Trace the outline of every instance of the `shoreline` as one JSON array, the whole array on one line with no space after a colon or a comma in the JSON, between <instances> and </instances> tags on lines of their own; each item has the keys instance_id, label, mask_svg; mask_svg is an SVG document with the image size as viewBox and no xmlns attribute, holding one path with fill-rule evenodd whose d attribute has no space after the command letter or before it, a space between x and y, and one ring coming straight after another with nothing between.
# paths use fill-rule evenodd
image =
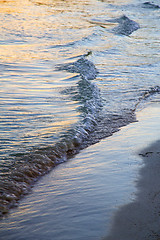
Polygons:
<instances>
[{"instance_id":1,"label":"shoreline","mask_svg":"<svg viewBox=\"0 0 160 240\"><path fill-rule=\"evenodd\" d=\"M114 217L112 226L110 230L110 234L103 240L113 240L117 239L122 240L140 240L138 239L145 240L150 240L152 239L156 240L160 239L160 228L159 230L160 222L160 214L159 216L160 208L159 204L160 200L160 139L143 150L139 154L143 160L143 166L139 172L139 178L136 185L137 190L136 194L136 198L134 201L119 208Z\"/></svg>"},{"instance_id":2,"label":"shoreline","mask_svg":"<svg viewBox=\"0 0 160 240\"><path fill-rule=\"evenodd\" d=\"M116 240L114 239L123 240L159 240L160 238L160 213L159 215L160 209L159 203L160 201L160 136L159 140L151 141L146 147L142 148L137 153L142 160L142 165L138 172L138 177L136 183L136 188L135 199L129 203L120 207L114 214L109 232L103 240ZM154 123L155 119L151 117L153 121L149 123L146 128L146 132L152 131L154 127ZM154 108L155 104L151 103L149 108ZM149 139L149 134L145 137ZM160 108L160 103L156 103L157 104ZM144 111L148 112L147 107ZM141 119L141 113L138 113Z\"/></svg>"},{"instance_id":3,"label":"shoreline","mask_svg":"<svg viewBox=\"0 0 160 240\"><path fill-rule=\"evenodd\" d=\"M140 121L129 124L109 138L104 139L100 142L83 150L72 159L58 166L52 171L40 179L34 186L31 193L25 196L20 202L18 208L12 209L8 217L1 221L0 234L1 239L10 240L16 239L20 240L23 235L23 239L44 239L69 240L71 239L78 240L86 239L91 240L103 239L108 240L114 239L123 240L157 240L153 234L146 238L145 234L149 234L145 227L150 225L150 212L148 212L148 202L144 201L143 197L146 190L146 185L144 184L141 171L145 173L151 173L142 169L146 167L143 161L148 161L148 152L153 152L147 147L159 139L160 103L149 104L143 111L137 112L137 119ZM145 216L144 220L149 221L148 225L145 223L141 226L138 221L142 222L141 216ZM158 220L158 208L150 208L154 214L156 210ZM142 207L136 215L134 209L138 207ZM153 226L157 227L156 223L152 217ZM159 195L157 194L155 198L157 202ZM132 232L127 231L128 225ZM155 228L148 228L156 232ZM135 228L130 228L131 224ZM143 232L140 230L144 227Z\"/></svg>"}]
</instances>

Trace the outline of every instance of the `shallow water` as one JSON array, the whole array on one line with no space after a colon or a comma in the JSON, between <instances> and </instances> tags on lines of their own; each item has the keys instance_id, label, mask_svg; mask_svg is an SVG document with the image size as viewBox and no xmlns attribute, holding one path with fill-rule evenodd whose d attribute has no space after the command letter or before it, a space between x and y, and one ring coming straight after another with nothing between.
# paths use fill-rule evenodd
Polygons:
<instances>
[{"instance_id":1,"label":"shallow water","mask_svg":"<svg viewBox=\"0 0 160 240\"><path fill-rule=\"evenodd\" d=\"M0 30L1 34L0 47L0 98L1 116L0 142L0 152L1 160L0 164L1 184L1 213L6 212L22 195L28 191L30 186L37 177L44 174L57 164L63 162L84 148L117 131L119 127L134 121L134 109L159 96L159 76L160 72L159 51L159 9L144 8L141 1L99 1L95 0L75 1L26 0L22 2L18 0L0 1ZM117 29L118 23L111 21L124 15L137 23L141 27L127 36ZM65 68L66 64L73 64L83 57L94 64L89 70L85 64L78 67L78 72ZM92 80L87 76L94 75ZM93 74L95 68L98 74Z\"/></svg>"},{"instance_id":2,"label":"shallow water","mask_svg":"<svg viewBox=\"0 0 160 240\"><path fill-rule=\"evenodd\" d=\"M140 122L133 123L125 127L120 131L112 136L84 150L74 158L65 163L60 165L39 181L32 190L32 192L22 200L18 209L13 209L8 217L1 221L0 233L1 239L7 240L20 239L45 239L68 240L73 239L78 240L87 239L97 240L108 235L111 225L113 216L121 206L135 201L137 189L136 190L137 179L139 179L139 171L143 166L142 159L139 153L151 143L159 139L160 104L154 104L145 109L138 114L138 119ZM141 236L141 240L144 237L138 227L135 231L135 235ZM129 215L125 214L124 224L126 219L133 220L129 211ZM114 225L115 229L117 229L117 225ZM139 218L137 214L137 222ZM124 227L123 234L125 234Z\"/></svg>"}]
</instances>

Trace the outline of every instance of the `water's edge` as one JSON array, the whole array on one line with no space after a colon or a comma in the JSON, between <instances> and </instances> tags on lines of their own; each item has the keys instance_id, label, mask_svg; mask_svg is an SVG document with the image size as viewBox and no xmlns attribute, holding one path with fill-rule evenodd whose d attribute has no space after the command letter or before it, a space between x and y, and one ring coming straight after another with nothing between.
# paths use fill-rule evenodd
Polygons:
<instances>
[{"instance_id":1,"label":"water's edge","mask_svg":"<svg viewBox=\"0 0 160 240\"><path fill-rule=\"evenodd\" d=\"M71 129L52 147L43 148L24 154L17 154L16 159L11 166L9 174L4 175L0 187L0 216L1 218L8 213L10 208L17 206L18 202L23 196L29 192L35 181L37 181L39 177L49 172L57 165L68 160L85 148L100 141L102 139L111 136L116 132L120 130L120 128L136 121L136 117L135 112L138 106L141 101L160 91L160 87L158 86L146 91L136 104L134 109L122 111L122 114L115 114L104 116L101 98L99 90L96 85L88 80L96 78L98 72L93 63L83 57L70 65L64 65L60 67L60 69L79 73L81 78L78 84L79 90L82 96L83 119L75 128ZM87 72L83 70L87 68Z\"/></svg>"}]
</instances>

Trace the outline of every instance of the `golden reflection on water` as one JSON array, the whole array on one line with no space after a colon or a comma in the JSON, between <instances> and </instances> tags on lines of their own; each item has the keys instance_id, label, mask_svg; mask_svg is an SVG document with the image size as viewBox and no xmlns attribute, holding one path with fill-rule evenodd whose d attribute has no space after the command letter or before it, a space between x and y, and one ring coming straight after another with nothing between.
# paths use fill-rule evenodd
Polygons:
<instances>
[{"instance_id":1,"label":"golden reflection on water","mask_svg":"<svg viewBox=\"0 0 160 240\"><path fill-rule=\"evenodd\" d=\"M33 45L27 44L29 45L25 44L27 45L20 44L15 44L17 45L11 44L13 45L0 45L0 50L1 54L0 59L6 62L23 61L30 61L32 59L41 59L45 58L46 60L46 54L45 54L37 49L36 53L33 51L31 50L35 50L35 47L39 45ZM38 46L39 50L41 45ZM48 55L50 53L47 53L47 57Z\"/></svg>"},{"instance_id":2,"label":"golden reflection on water","mask_svg":"<svg viewBox=\"0 0 160 240\"><path fill-rule=\"evenodd\" d=\"M43 58L44 54L39 50L42 49L42 44L34 43L28 43L29 38L36 37L39 31L38 28L41 29L43 25L43 21L38 20L38 25L34 15L36 10L32 8L29 8L34 6L30 1L26 0L22 1L11 1L0 1L0 11L1 15L0 28L1 37L0 50L1 55L0 60L6 62L22 61L22 60L26 61L30 60L34 58ZM36 16L42 15L42 11L36 11ZM37 27L37 31L35 31Z\"/></svg>"},{"instance_id":3,"label":"golden reflection on water","mask_svg":"<svg viewBox=\"0 0 160 240\"><path fill-rule=\"evenodd\" d=\"M81 14L84 10L83 2L69 1L32 1L26 0L22 1L18 0L10 0L6 1L0 1L0 31L1 35L0 48L0 60L5 62L22 61L30 61L34 59L47 59L45 60L56 58L56 50L52 50L52 46L61 45L61 44L65 45L73 41L76 41L88 35L92 30L88 28L89 22L81 20ZM80 33L73 33L73 29L78 29L82 29Z\"/></svg>"},{"instance_id":4,"label":"golden reflection on water","mask_svg":"<svg viewBox=\"0 0 160 240\"><path fill-rule=\"evenodd\" d=\"M8 0L6 1L0 1L0 13L9 14L15 14L24 13L28 12L29 14L29 7L34 5L33 4L31 1L27 0L22 0L24 1L18 0Z\"/></svg>"}]
</instances>

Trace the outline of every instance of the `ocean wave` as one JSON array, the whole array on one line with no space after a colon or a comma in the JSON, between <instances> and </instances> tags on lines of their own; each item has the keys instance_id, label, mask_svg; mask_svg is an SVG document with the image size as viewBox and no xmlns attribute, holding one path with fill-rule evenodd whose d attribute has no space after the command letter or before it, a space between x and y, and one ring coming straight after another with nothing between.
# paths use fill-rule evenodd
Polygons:
<instances>
[{"instance_id":1,"label":"ocean wave","mask_svg":"<svg viewBox=\"0 0 160 240\"><path fill-rule=\"evenodd\" d=\"M123 35L128 36L132 34L132 33L140 28L140 25L136 22L132 20L125 15L123 15L118 18L109 19L104 21L104 22L92 20L90 21L89 22L93 24L98 25L105 28L109 26L111 25L109 24L114 24L118 23L118 25L109 31L117 35Z\"/></svg>"},{"instance_id":2,"label":"ocean wave","mask_svg":"<svg viewBox=\"0 0 160 240\"><path fill-rule=\"evenodd\" d=\"M142 3L142 7L145 8L155 9L159 9L160 7L160 6L148 1L149 2L146 2Z\"/></svg>"},{"instance_id":3,"label":"ocean wave","mask_svg":"<svg viewBox=\"0 0 160 240\"><path fill-rule=\"evenodd\" d=\"M9 209L17 205L18 200L24 195L29 192L35 181L41 176L47 173L57 165L66 161L83 149L94 143L98 142L102 139L111 135L122 127L136 120L135 114L135 110L131 109L121 111L121 114L108 114L103 111L103 100L99 89L94 81L89 81L97 78L98 71L93 63L84 57L83 57L74 62L57 66L57 70L61 71L63 70L71 72L75 72L80 75L80 79L77 83L76 89L72 88L64 91L73 99L78 101L80 106L78 110L81 114L81 120L75 125L63 134L53 146L37 149L24 154L19 154L15 156L15 160L10 167L10 172L6 174L1 174L0 193L0 215L2 218L4 214L9 212ZM160 87L156 86L155 88L145 91L139 101L152 95L160 92Z\"/></svg>"},{"instance_id":4,"label":"ocean wave","mask_svg":"<svg viewBox=\"0 0 160 240\"><path fill-rule=\"evenodd\" d=\"M85 58L86 57L81 57L81 58L74 62L65 64L58 65L56 69L59 70L65 70L72 73L79 73L82 79L85 80L92 80L96 78L98 73L98 71L93 63Z\"/></svg>"},{"instance_id":5,"label":"ocean wave","mask_svg":"<svg viewBox=\"0 0 160 240\"><path fill-rule=\"evenodd\" d=\"M120 17L115 19L109 20L107 21L112 22L118 23L118 26L117 26L112 29L112 33L113 32L116 34L120 35L124 35L128 36L132 34L132 33L140 28L140 25L136 22L128 18L128 17L124 15Z\"/></svg>"}]
</instances>

